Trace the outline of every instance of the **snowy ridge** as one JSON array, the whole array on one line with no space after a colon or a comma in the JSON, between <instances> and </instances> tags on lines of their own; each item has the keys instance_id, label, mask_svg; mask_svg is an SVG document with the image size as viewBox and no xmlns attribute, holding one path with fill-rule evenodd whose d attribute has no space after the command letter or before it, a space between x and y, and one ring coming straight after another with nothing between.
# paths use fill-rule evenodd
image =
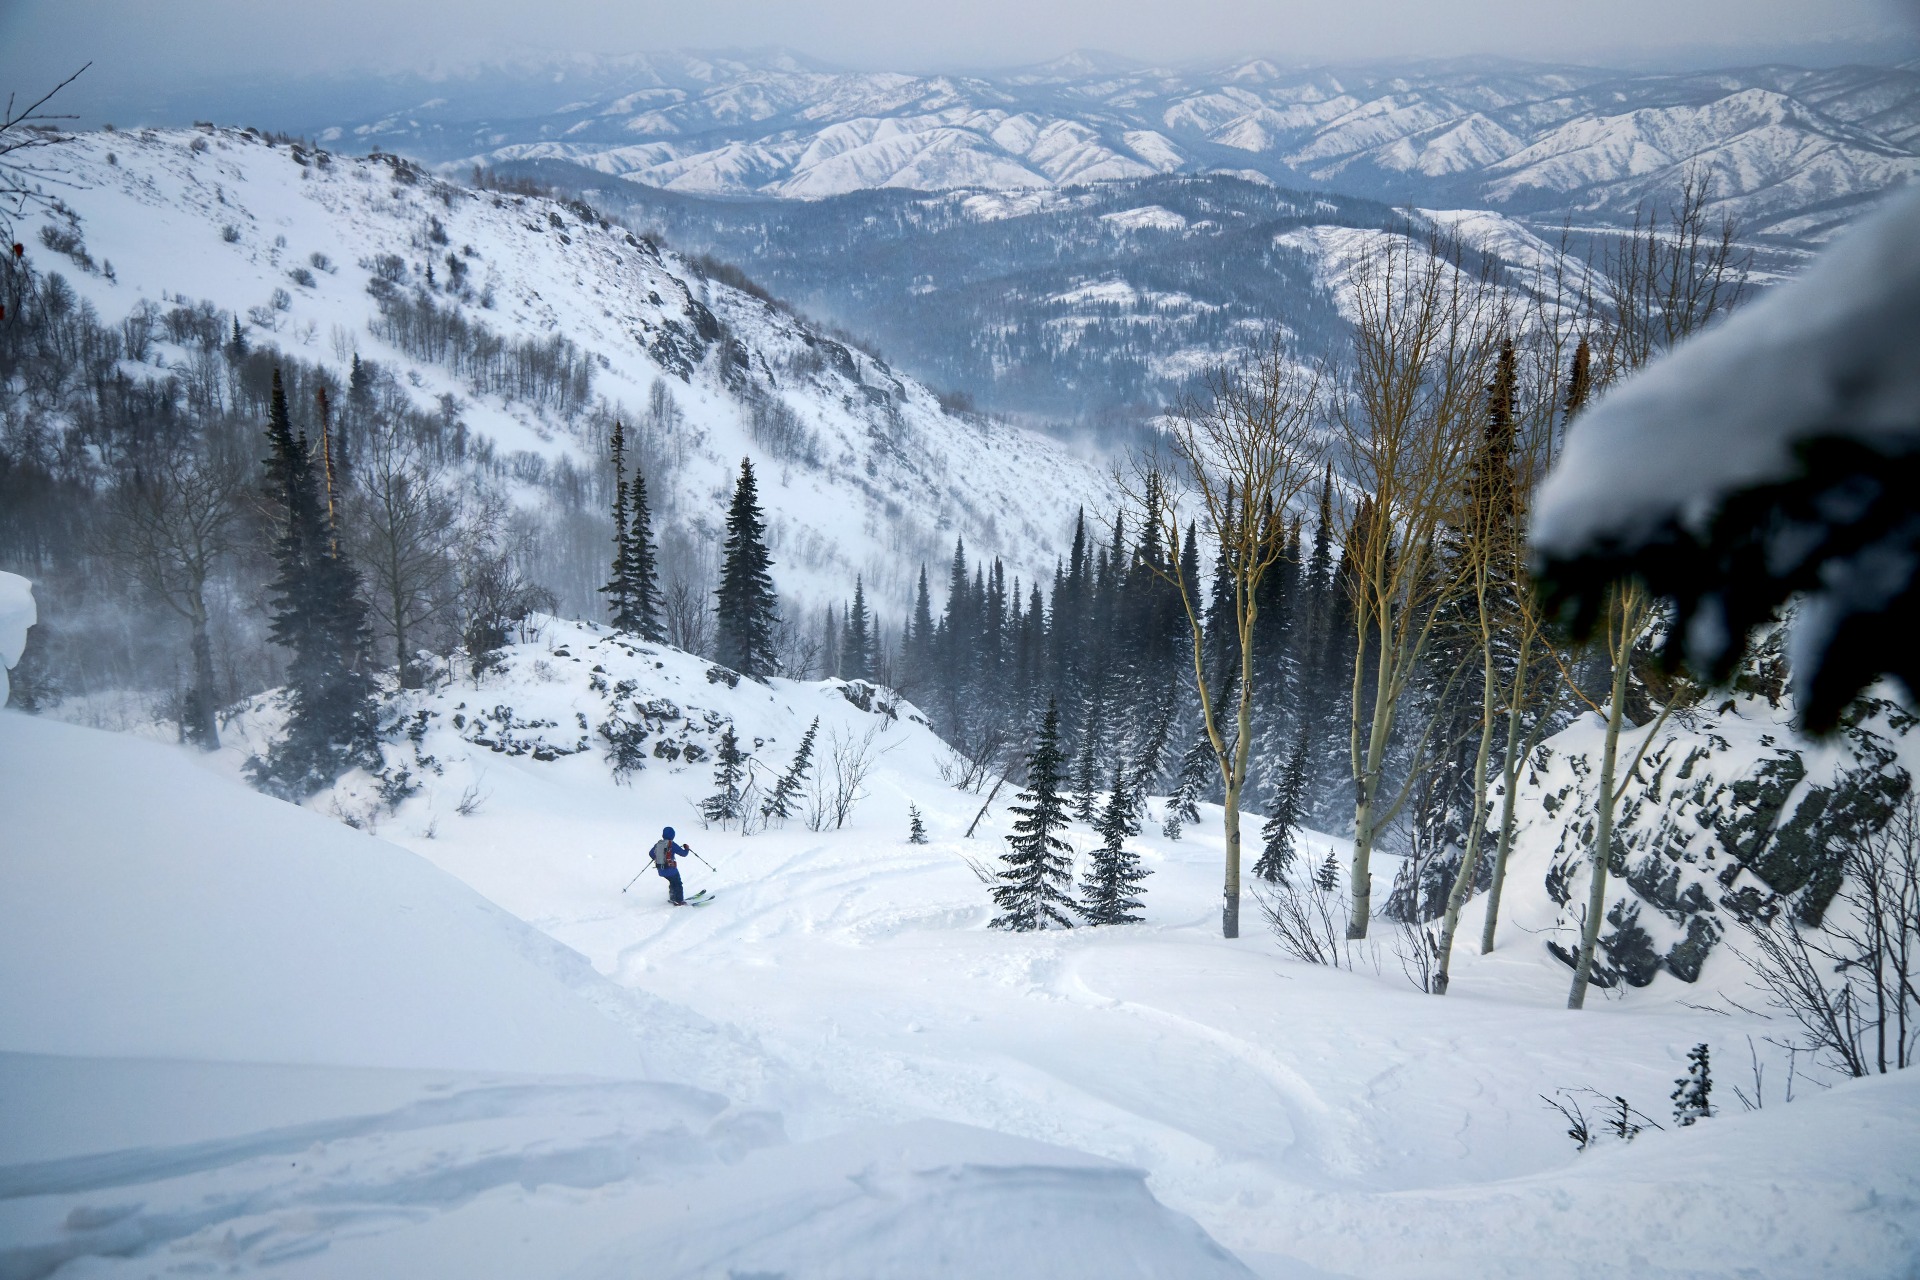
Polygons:
<instances>
[{"instance_id":1,"label":"snowy ridge","mask_svg":"<svg viewBox=\"0 0 1920 1280\"><path fill-rule=\"evenodd\" d=\"M645 453L673 463L670 477L653 476L656 515L682 521L704 538L716 539L727 491L742 455L758 462L779 587L802 601L841 598L858 572L894 618L906 609L916 562L945 559L957 534L981 552L1001 554L1025 580L1048 571L1077 505L1102 506L1111 487L1102 463L1053 439L1019 428L945 413L929 389L755 297L700 276L679 258L579 208L532 197L474 192L434 180L394 158L349 159L268 142L249 131L84 134L63 152L71 217L45 214L48 224L76 236L93 270L33 245L38 267L63 271L80 296L110 320L175 297L206 299L245 318L248 336L337 369L355 352L401 372L418 408L454 417L463 429L488 440L514 475L537 477L562 460L592 466L597 448L575 416L479 388L444 364L410 356L375 331L380 309L369 284L484 324L504 340L567 338L592 362L592 397L633 426L658 384L667 387L683 423ZM160 340L130 377L190 376L196 354ZM1041 509L1030 501L1031 486L1042 477L1053 499Z\"/></svg>"},{"instance_id":2,"label":"snowy ridge","mask_svg":"<svg viewBox=\"0 0 1920 1280\"><path fill-rule=\"evenodd\" d=\"M1585 210L1616 217L1672 186L1681 171L1710 172L1726 211L1789 236L1822 235L1878 193L1912 180L1920 166L1920 78L1909 69L1852 66L1822 71L1776 66L1654 76L1548 64L1450 62L1352 68L1286 68L1258 59L1202 69L1147 68L1094 57L999 73L941 77L825 70L785 55L701 59L664 56L567 65L545 111L525 111L534 96L510 68L475 74L448 96L446 84L415 88L421 105L375 118L327 120L327 139L376 143L442 162L566 159L635 181L685 193L810 198L883 187L1020 189L1143 177L1154 173L1254 170L1292 185L1322 184L1403 202Z\"/></svg>"}]
</instances>

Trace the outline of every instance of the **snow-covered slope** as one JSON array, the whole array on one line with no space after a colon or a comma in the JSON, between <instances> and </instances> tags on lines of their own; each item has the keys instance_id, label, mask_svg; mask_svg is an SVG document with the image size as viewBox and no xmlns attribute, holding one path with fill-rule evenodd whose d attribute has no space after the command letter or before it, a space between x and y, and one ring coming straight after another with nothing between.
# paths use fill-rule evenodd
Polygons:
<instances>
[{"instance_id":1,"label":"snow-covered slope","mask_svg":"<svg viewBox=\"0 0 1920 1280\"><path fill-rule=\"evenodd\" d=\"M440 161L566 159L653 186L697 194L814 197L881 187L1017 189L1140 177L1159 172L1251 169L1279 179L1430 204L1495 204L1626 213L1688 168L1710 172L1728 211L1794 235L1819 234L1877 193L1911 180L1920 166L1920 76L1893 66L1815 70L1773 65L1703 73L1638 75L1592 67L1467 61L1286 69L1262 58L1203 68L1146 68L1097 57L963 76L837 71L778 54L727 56L651 55L493 68L418 86L407 109L293 122L340 143L376 143ZM533 75L548 76L546 110L531 112Z\"/></svg>"},{"instance_id":2,"label":"snow-covered slope","mask_svg":"<svg viewBox=\"0 0 1920 1280\"><path fill-rule=\"evenodd\" d=\"M584 960L408 853L332 821L256 795L157 745L0 711L0 1257L8 1276L193 1274L551 1276L783 1274L797 1277L1118 1274L1231 1277L1248 1273L1195 1226L1153 1200L1139 1172L1094 1157L946 1123L851 1127L794 1147L769 1099L822 1095L737 1032L592 972Z\"/></svg>"},{"instance_id":3,"label":"snow-covered slope","mask_svg":"<svg viewBox=\"0 0 1920 1280\"><path fill-rule=\"evenodd\" d=\"M945 413L928 388L745 292L703 279L678 258L576 206L445 185L394 159L349 159L270 142L245 131L86 134L61 151L71 217L48 212L45 224L79 241L66 257L43 246L31 222L26 228L37 266L60 271L110 323L141 306L206 299L240 317L253 343L270 342L341 373L354 351L400 372L415 404L491 441L507 476L536 478L564 457L581 463L591 446L580 415L491 389L475 374L379 332L376 291L484 326L504 342L568 340L584 355L593 379L588 398L654 435L644 454L672 471L651 477L656 511L715 541L741 456L758 462L779 588L805 601L842 598L859 572L884 609L900 617L918 561L942 562L959 534L980 554L1001 554L1025 580L1049 571L1078 505L1102 506L1111 488L1104 463L1030 430ZM123 365L131 377L189 376L196 353L168 343L163 330L144 361ZM657 385L667 388L680 416L663 426L646 416Z\"/></svg>"},{"instance_id":4,"label":"snow-covered slope","mask_svg":"<svg viewBox=\"0 0 1920 1280\"><path fill-rule=\"evenodd\" d=\"M1484 958L1463 947L1444 1001L1405 984L1390 936L1353 953L1353 971L1303 965L1282 957L1249 903L1247 937L1219 939L1219 810L1175 842L1158 835L1159 801L1137 843L1149 871L1142 925L1013 936L986 928L992 904L970 861L992 870L1010 823L1003 794L966 836L987 797L943 781L944 750L907 705L840 682L732 684L694 657L576 624L546 621L537 640L509 647L498 672L405 696L387 757L419 790L388 807L364 774L311 801L416 852L579 952L614 983L738 1027L769 1059L819 1091L781 1105L796 1137L867 1123L955 1122L1065 1146L1148 1171L1151 1191L1269 1276L1710 1275L1778 1270L1893 1276L1920 1251L1920 1185L1907 1154L1920 1127L1920 1088L1899 1079L1783 1103L1784 1066L1757 1015L1700 1008L1716 987L1741 988L1739 969L1718 953L1701 983L1615 989L1582 1014L1563 1010L1567 969L1542 944L1554 935L1550 853L1531 832L1517 861L1500 948ZM713 746L731 722L764 793L818 715L815 772L828 785L835 755L869 738L872 767L843 826L796 819L751 833L702 826L697 805L714 791ZM1705 1040L1722 1075L1721 1115L1685 1131L1646 1134L1630 1148L1576 1152L1540 1095L1592 1087L1661 1119L1687 1049ZM666 822L695 848L687 885L714 891L710 905L674 910L645 868L644 848ZM1770 1057L1763 1113L1741 1113L1748 1035ZM603 728L619 720L637 732L641 768L616 781ZM923 812L929 843L909 844L909 805ZM254 734L272 723L264 703L233 727ZM1305 856L1316 863L1342 842L1311 835ZM1082 861L1096 838L1077 826L1069 837ZM237 767L237 745L215 767Z\"/></svg>"}]
</instances>

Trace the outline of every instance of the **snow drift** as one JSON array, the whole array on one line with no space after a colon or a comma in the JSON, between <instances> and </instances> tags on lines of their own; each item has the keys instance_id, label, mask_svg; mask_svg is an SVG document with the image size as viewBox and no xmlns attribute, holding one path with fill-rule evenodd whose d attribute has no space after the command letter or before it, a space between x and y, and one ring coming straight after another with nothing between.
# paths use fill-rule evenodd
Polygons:
<instances>
[{"instance_id":1,"label":"snow drift","mask_svg":"<svg viewBox=\"0 0 1920 1280\"><path fill-rule=\"evenodd\" d=\"M1156 1203L1135 1169L956 1126L873 1128L788 1149L780 1115L685 1082L758 1081L758 1101L802 1092L790 1073L741 1034L596 975L583 959L407 852L320 816L245 791L165 746L0 712L0 808L7 846L0 881L0 1275L45 1276L78 1259L96 1276L271 1269L277 1274L618 1275L707 1276L741 1266L799 1276L895 1275L908 1257L918 1275L1061 1274L1078 1259L1103 1274L1236 1277L1247 1272L1193 1224Z\"/></svg>"}]
</instances>

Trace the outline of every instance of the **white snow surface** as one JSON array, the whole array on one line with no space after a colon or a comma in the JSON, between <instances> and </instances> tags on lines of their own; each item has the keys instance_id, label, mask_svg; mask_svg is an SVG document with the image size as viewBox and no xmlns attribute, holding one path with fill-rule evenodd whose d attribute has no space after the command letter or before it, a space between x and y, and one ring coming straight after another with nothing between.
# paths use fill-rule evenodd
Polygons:
<instances>
[{"instance_id":1,"label":"white snow surface","mask_svg":"<svg viewBox=\"0 0 1920 1280\"><path fill-rule=\"evenodd\" d=\"M17 574L0 571L0 708L5 706L10 688L7 672L19 662L25 647L28 631L37 621L37 609L29 581Z\"/></svg>"},{"instance_id":2,"label":"white snow surface","mask_svg":"<svg viewBox=\"0 0 1920 1280\"><path fill-rule=\"evenodd\" d=\"M1912 354L1920 338L1920 192L1910 192L1855 228L1814 262L1802 276L1773 290L1720 325L1612 389L1578 420L1542 489L1531 534L1535 547L1550 556L1570 557L1601 544L1633 546L1658 522L1676 517L1689 529L1702 532L1728 494L1796 475L1793 445L1819 433L1863 438L1912 434L1920 420L1920 362Z\"/></svg>"},{"instance_id":3,"label":"white snow surface","mask_svg":"<svg viewBox=\"0 0 1920 1280\"><path fill-rule=\"evenodd\" d=\"M1546 955L1541 934L1558 926L1539 881L1552 851L1519 850L1499 949L1478 957L1479 904L1468 907L1451 995L1437 1000L1406 985L1387 938L1351 971L1304 966L1282 956L1248 900L1244 938L1219 938L1220 810L1176 842L1159 835L1159 801L1138 844L1148 868L1145 924L1018 936L986 929L992 905L967 860L991 867L1008 831L1005 794L966 839L983 799L941 781L942 748L910 704L839 682L726 685L697 657L546 619L537 638L509 647L502 671L407 696L387 762L412 767L422 790L389 812L359 774L309 804L375 830L337 837L395 858L400 844L586 959L645 1059L649 1084L550 1083L503 1096L499 1077L286 1074L217 1090L202 1066L13 1064L134 1174L106 1190L26 1196L39 1243L66 1239L58 1222L107 1220L129 1203L144 1223L198 1198L263 1205L251 1219L185 1230L169 1248L196 1262L224 1248L246 1269L307 1248L288 1275L378 1271L383 1259L428 1256L482 1273L614 1275L643 1238L662 1275L1235 1275L1180 1214L1265 1277L1905 1275L1920 1258L1920 1077L1780 1093L1784 1061L1769 1063L1765 1110L1747 1115L1730 1095L1770 1022L1698 1007L1742 976L1728 963L1693 986L1667 981L1565 1011L1566 969ZM259 1155L162 1179L122 1147L181 1149L198 1119L141 1119L122 1143L86 1114L115 1083L108 1070L156 1073L186 1097L285 1097L281 1129L352 1114L386 1117L354 1137L292 1137L370 1209L314 1226L315 1184ZM818 715L817 767L872 729L877 765L844 829L704 830L694 806L712 790L712 746L730 721L764 786ZM1725 1110L1704 1124L1578 1154L1539 1095L1591 1086L1662 1119L1687 1049L1711 1043ZM119 771L233 772L275 717L266 698L232 725L229 749L211 758L137 743L100 757ZM402 1211L391 1208L431 1148L465 1171L483 1148L532 1184L461 1189L452 1174ZM705 859L684 861L688 889L711 888L710 905L672 909L645 866L644 849L667 822ZM645 768L616 785L596 731L614 710L649 727ZM955 1251L950 1271L904 1263L930 1239L1006 1240L985 1262ZM203 1122L259 1153L267 1127L246 1115ZM463 1119L422 1118L416 1103L448 1092ZM367 911L386 910L384 881L358 876ZM930 844L906 842L909 803L924 812ZM290 818L301 816L236 791L235 804ZM1315 863L1344 843L1315 834L1305 853ZM224 779L169 787L196 802ZM530 1235L541 1264L512 1272ZM1096 839L1076 826L1070 838L1082 859ZM44 1149L6 1159L53 1169ZM73 793L36 774L34 793ZM65 989L64 1017L90 997ZM84 894L62 912L88 918Z\"/></svg>"},{"instance_id":4,"label":"white snow surface","mask_svg":"<svg viewBox=\"0 0 1920 1280\"><path fill-rule=\"evenodd\" d=\"M578 1277L780 1274L794 1277L1036 1275L1246 1276L1247 1270L1191 1223L1155 1201L1139 1172L1095 1157L952 1124L844 1125L831 1137L790 1147L779 1113L718 1095L711 1085L749 1081L758 1101L801 1089L745 1035L594 973L584 959L393 844L242 789L168 747L0 711L0 811L8 842L0 882L0 1274L118 1276L221 1274Z\"/></svg>"}]
</instances>

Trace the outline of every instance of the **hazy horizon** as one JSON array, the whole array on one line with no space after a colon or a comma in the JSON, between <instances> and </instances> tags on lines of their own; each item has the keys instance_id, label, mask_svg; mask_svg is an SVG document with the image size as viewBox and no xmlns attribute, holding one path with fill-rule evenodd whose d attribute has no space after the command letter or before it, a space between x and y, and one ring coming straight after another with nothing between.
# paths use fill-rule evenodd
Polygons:
<instances>
[{"instance_id":1,"label":"hazy horizon","mask_svg":"<svg viewBox=\"0 0 1920 1280\"><path fill-rule=\"evenodd\" d=\"M0 87L34 97L84 62L94 65L66 99L69 111L160 92L175 95L270 80L366 74L456 74L494 63L687 51L721 55L781 49L830 68L917 74L1002 70L1041 63L1077 51L1098 51L1142 65L1174 68L1263 56L1288 65L1489 57L1641 69L1709 68L1759 60L1869 61L1911 58L1914 0L1623 0L1603 8L1569 0L1473 0L1443 8L1399 0L1357 0L1338 6L1253 0L1198 0L1174 10L1142 0L1069 0L1040 8L1011 0L978 0L968 7L841 0L803 6L772 0L727 0L695 9L649 3L613 11L590 0L553 0L535 7L512 0L326 0L294 10L230 0L188 0L162 7L135 0L18 0L0 7Z\"/></svg>"}]
</instances>

